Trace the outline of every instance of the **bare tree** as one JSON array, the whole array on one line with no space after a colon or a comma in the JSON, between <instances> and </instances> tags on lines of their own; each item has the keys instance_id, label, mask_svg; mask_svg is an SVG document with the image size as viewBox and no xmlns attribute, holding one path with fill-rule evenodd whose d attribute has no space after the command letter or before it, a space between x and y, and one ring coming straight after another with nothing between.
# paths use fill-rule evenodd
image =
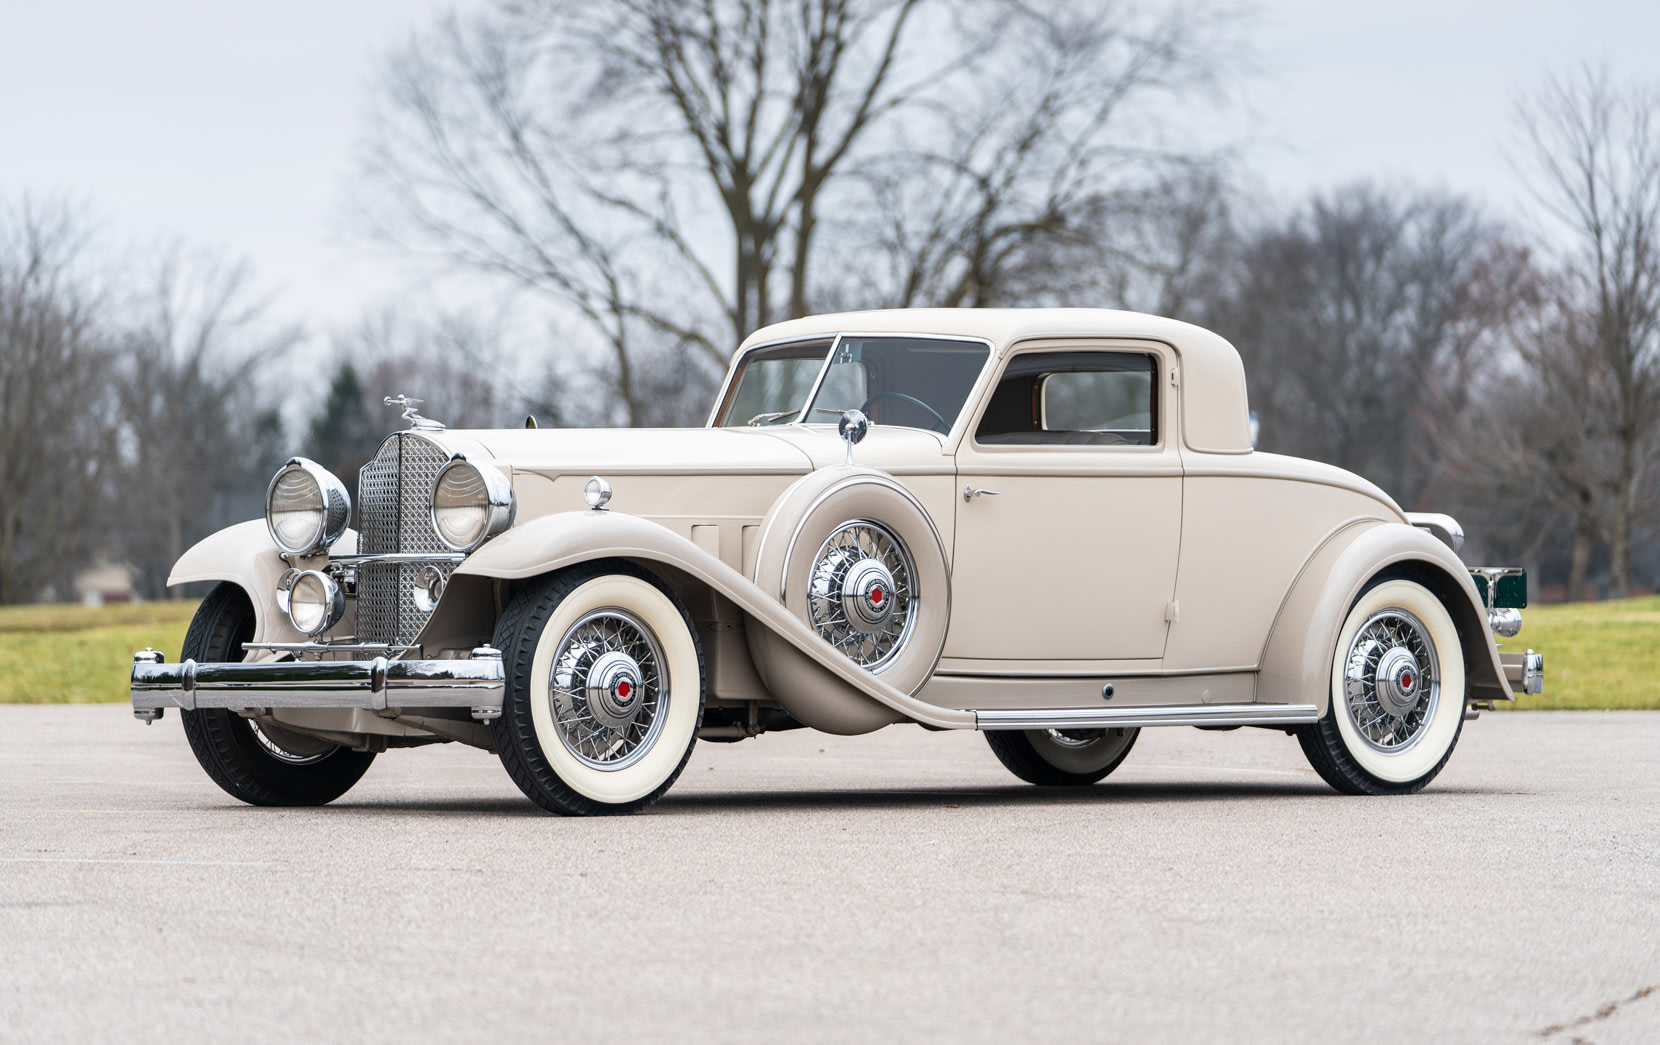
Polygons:
<instances>
[{"instance_id":1,"label":"bare tree","mask_svg":"<svg viewBox=\"0 0 1660 1045\"><path fill-rule=\"evenodd\" d=\"M952 101L933 107L933 119L913 121L907 146L872 163L864 177L872 185L882 224L876 233L889 282L880 295L895 305L975 306L1050 303L1098 285L1100 272L1146 271L1138 255L1151 221L1162 221L1200 198L1203 183L1214 180L1214 160L1162 141L1154 116L1184 101L1218 95L1225 73L1239 69L1232 11L1191 5L1156 10L1111 2L1086 4L1057 3L1012 7L998 25L998 45Z\"/></svg>"},{"instance_id":2,"label":"bare tree","mask_svg":"<svg viewBox=\"0 0 1660 1045\"><path fill-rule=\"evenodd\" d=\"M258 514L258 496L280 461L272 459L272 437L282 427L276 404L265 395L260 372L281 357L298 338L298 330L268 323L245 265L175 248L162 258L113 337L119 348L114 369L119 468L110 474L110 518L102 537L134 566L141 593L154 597L164 593L170 565L195 541L228 522Z\"/></svg>"},{"instance_id":3,"label":"bare tree","mask_svg":"<svg viewBox=\"0 0 1660 1045\"><path fill-rule=\"evenodd\" d=\"M711 370L720 368L737 337L783 314L804 312L820 194L868 126L901 103L904 89L889 84L895 56L918 0L679 4L663 0L615 0L592 4L548 0L501 6L469 22L452 16L391 60L379 131L365 152L368 193L391 204L375 210L380 229L392 238L439 249L468 266L506 275L575 310L608 345L615 386L630 423L639 424L647 407L635 380L652 343L697 354ZM715 213L724 217L725 235L711 237Z\"/></svg>"},{"instance_id":4,"label":"bare tree","mask_svg":"<svg viewBox=\"0 0 1660 1045\"><path fill-rule=\"evenodd\" d=\"M1444 197L1393 195L1363 184L1317 198L1286 221L1249 233L1237 259L1231 288L1196 317L1234 341L1245 360L1252 402L1262 421L1261 447L1326 460L1374 479L1407 507L1433 506L1449 422L1466 411L1475 375L1503 349L1510 298L1504 290L1526 257L1464 202Z\"/></svg>"},{"instance_id":5,"label":"bare tree","mask_svg":"<svg viewBox=\"0 0 1660 1045\"><path fill-rule=\"evenodd\" d=\"M988 304L1011 256L1043 234L1058 239L1105 174L1136 154L1112 135L1143 96L1201 81L1215 22L1198 6L1149 19L1127 4L1017 3L1012 0L719 0L693 5L664 0L520 0L466 21L451 16L389 63L377 130L364 151L364 194L379 233L406 245L436 250L467 267L507 276L571 309L606 344L606 375L628 423L643 423L653 398L641 391L720 369L735 341L762 324L807 312L822 300ZM908 224L865 219L885 206Z\"/></svg>"},{"instance_id":6,"label":"bare tree","mask_svg":"<svg viewBox=\"0 0 1660 1045\"><path fill-rule=\"evenodd\" d=\"M31 601L49 586L65 586L71 571L84 563L92 550L90 531L101 503L102 486L115 443L107 374L112 353L96 320L102 295L84 266L85 226L68 207L25 202L0 217L0 603Z\"/></svg>"},{"instance_id":7,"label":"bare tree","mask_svg":"<svg viewBox=\"0 0 1660 1045\"><path fill-rule=\"evenodd\" d=\"M1544 383L1586 404L1581 447L1602 447L1607 462L1571 460L1568 464L1604 487L1605 498L1587 492L1588 512L1601 508L1602 532L1610 547L1610 594L1625 597L1630 587L1633 531L1655 508L1641 503L1647 470L1660 448L1660 91L1650 88L1617 88L1606 72L1587 69L1574 80L1554 80L1518 105L1518 117L1531 158L1534 196L1566 235L1566 243L1554 253L1560 272L1559 345L1536 348L1530 357ZM1587 539L1582 529L1574 560L1582 579Z\"/></svg>"}]
</instances>

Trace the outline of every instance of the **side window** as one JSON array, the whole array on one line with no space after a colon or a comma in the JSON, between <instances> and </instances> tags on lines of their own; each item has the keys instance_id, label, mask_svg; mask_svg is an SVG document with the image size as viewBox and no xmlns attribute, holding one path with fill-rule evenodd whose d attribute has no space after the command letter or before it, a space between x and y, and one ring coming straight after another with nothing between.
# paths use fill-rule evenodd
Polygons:
<instances>
[{"instance_id":1,"label":"side window","mask_svg":"<svg viewBox=\"0 0 1660 1045\"><path fill-rule=\"evenodd\" d=\"M1149 354L1117 352L1066 352L1021 354L1009 362L976 431L975 440L986 445L1023 445L1150 446L1158 443L1156 358Z\"/></svg>"}]
</instances>

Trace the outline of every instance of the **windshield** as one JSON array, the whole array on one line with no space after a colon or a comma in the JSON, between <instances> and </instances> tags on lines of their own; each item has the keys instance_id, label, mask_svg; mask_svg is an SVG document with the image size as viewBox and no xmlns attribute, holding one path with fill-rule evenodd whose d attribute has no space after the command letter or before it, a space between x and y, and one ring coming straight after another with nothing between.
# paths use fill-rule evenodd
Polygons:
<instances>
[{"instance_id":1,"label":"windshield","mask_svg":"<svg viewBox=\"0 0 1660 1045\"><path fill-rule=\"evenodd\" d=\"M989 346L976 342L916 337L843 337L811 405L801 419L806 422L834 423L846 409L861 409L875 424L912 427L947 433L966 400L989 355Z\"/></svg>"},{"instance_id":2,"label":"windshield","mask_svg":"<svg viewBox=\"0 0 1660 1045\"><path fill-rule=\"evenodd\" d=\"M717 422L717 426L730 427L756 426L788 423L796 420L821 369L832 342L827 339L760 349L749 353L740 364Z\"/></svg>"}]
</instances>

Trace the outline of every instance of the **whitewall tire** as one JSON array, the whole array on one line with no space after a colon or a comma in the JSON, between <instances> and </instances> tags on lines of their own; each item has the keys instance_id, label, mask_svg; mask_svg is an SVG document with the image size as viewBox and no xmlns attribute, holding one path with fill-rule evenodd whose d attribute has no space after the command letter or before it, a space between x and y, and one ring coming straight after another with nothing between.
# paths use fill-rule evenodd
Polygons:
<instances>
[{"instance_id":1,"label":"whitewall tire","mask_svg":"<svg viewBox=\"0 0 1660 1045\"><path fill-rule=\"evenodd\" d=\"M1364 590L1345 619L1332 652L1329 709L1320 722L1300 729L1298 738L1313 767L1332 787L1349 794L1404 794L1419 791L1441 771L1460 737L1465 707L1466 673L1458 631L1447 608L1433 592L1416 582L1399 578L1382 580Z\"/></svg>"},{"instance_id":2,"label":"whitewall tire","mask_svg":"<svg viewBox=\"0 0 1660 1045\"><path fill-rule=\"evenodd\" d=\"M502 715L492 726L503 765L529 798L550 811L579 815L635 812L653 803L673 784L689 758L702 719L705 684L703 655L685 607L660 580L625 562L611 561L577 566L550 576L515 595L497 628L496 643L503 651L508 677Z\"/></svg>"}]
</instances>

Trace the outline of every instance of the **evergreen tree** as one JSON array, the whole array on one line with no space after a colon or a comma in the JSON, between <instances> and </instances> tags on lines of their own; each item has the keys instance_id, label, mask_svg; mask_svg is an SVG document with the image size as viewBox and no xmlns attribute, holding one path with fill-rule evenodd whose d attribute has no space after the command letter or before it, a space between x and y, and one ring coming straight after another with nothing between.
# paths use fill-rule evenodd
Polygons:
<instances>
[{"instance_id":1,"label":"evergreen tree","mask_svg":"<svg viewBox=\"0 0 1660 1045\"><path fill-rule=\"evenodd\" d=\"M375 422L360 376L350 362L343 362L333 378L322 410L310 423L306 454L344 480L350 488L355 487L357 472L374 454L384 434L382 427Z\"/></svg>"}]
</instances>

